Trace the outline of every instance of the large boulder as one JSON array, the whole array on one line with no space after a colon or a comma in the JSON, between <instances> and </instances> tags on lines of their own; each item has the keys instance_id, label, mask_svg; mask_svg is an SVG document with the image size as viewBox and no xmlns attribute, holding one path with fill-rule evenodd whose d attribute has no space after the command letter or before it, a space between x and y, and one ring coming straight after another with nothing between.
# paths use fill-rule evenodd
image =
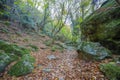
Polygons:
<instances>
[{"instance_id":1,"label":"large boulder","mask_svg":"<svg viewBox=\"0 0 120 80\"><path fill-rule=\"evenodd\" d=\"M120 50L120 35L119 37L120 31L120 7L116 2L115 0L109 0L106 4L102 5L102 7L93 13L88 17L86 17L88 18L84 20L81 27L82 33L84 35L83 37L84 41L85 39L95 42L99 42L105 47L109 49L114 53L119 54Z\"/></svg>"},{"instance_id":2,"label":"large boulder","mask_svg":"<svg viewBox=\"0 0 120 80\"><path fill-rule=\"evenodd\" d=\"M23 47L13 44L0 40L0 74L3 73L4 73L6 67L13 62L16 62L16 64L11 67L8 73L13 76L13 75L15 76L19 76L27 74L31 72L32 72L33 68L34 70L34 65L33 65L35 61L33 57L29 54L30 52L29 50L24 47Z\"/></svg>"},{"instance_id":3,"label":"large boulder","mask_svg":"<svg viewBox=\"0 0 120 80\"><path fill-rule=\"evenodd\" d=\"M25 75L32 72L34 68L34 64L35 60L33 57L28 54L26 54L20 59L22 60L19 60L16 64L12 66L8 72L11 76L20 76Z\"/></svg>"},{"instance_id":4,"label":"large boulder","mask_svg":"<svg viewBox=\"0 0 120 80\"><path fill-rule=\"evenodd\" d=\"M79 52L79 57L81 57L85 59L92 59L90 60L94 59L99 60L103 59L107 57L110 57L111 52L107 49L102 46L98 43L88 42L81 42L79 46L78 47L78 51L81 51L82 53ZM81 55L82 54L84 55Z\"/></svg>"}]
</instances>

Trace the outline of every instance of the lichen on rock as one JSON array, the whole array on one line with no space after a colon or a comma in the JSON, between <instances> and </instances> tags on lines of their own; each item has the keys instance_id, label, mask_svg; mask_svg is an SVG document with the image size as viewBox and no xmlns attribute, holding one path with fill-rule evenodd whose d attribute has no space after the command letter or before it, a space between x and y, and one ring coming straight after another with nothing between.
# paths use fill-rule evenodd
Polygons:
<instances>
[{"instance_id":1,"label":"lichen on rock","mask_svg":"<svg viewBox=\"0 0 120 80\"><path fill-rule=\"evenodd\" d=\"M88 42L81 42L81 43L78 47L78 51L81 51L82 53L84 55L86 55L82 57L91 58L92 61L92 59L95 60L93 59L100 60L110 56L111 54L111 52L107 49L102 46L98 43ZM80 53L78 53L80 54L82 54ZM80 56L82 55L80 55L78 55Z\"/></svg>"}]
</instances>

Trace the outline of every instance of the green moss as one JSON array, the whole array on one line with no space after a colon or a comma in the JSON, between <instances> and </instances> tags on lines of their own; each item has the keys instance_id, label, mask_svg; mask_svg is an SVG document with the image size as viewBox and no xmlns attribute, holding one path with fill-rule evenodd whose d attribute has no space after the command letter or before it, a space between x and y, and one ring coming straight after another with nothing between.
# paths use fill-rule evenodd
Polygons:
<instances>
[{"instance_id":1,"label":"green moss","mask_svg":"<svg viewBox=\"0 0 120 80\"><path fill-rule=\"evenodd\" d=\"M96 35L97 39L102 40L114 37L119 30L120 20L113 20L109 22L107 22L104 24L97 25L99 26L97 29L95 34L93 34L93 36ZM92 31L90 28L88 29ZM95 29L94 26L93 29Z\"/></svg>"},{"instance_id":2,"label":"green moss","mask_svg":"<svg viewBox=\"0 0 120 80\"><path fill-rule=\"evenodd\" d=\"M8 72L11 76L20 76L25 75L32 72L33 68L34 70L34 65L35 59L31 56L27 54L26 54L20 59L22 60L19 60L16 64L12 66Z\"/></svg>"},{"instance_id":3,"label":"green moss","mask_svg":"<svg viewBox=\"0 0 120 80\"><path fill-rule=\"evenodd\" d=\"M120 11L120 7L119 6L115 6L117 5L115 1L116 0L109 0L111 1L107 1L109 2L103 6L99 9L93 13L84 20L82 24L83 24L83 26L86 24L97 24L104 23L108 21L119 17ZM115 17L115 15L116 15L116 16ZM118 15L118 16L117 17L117 15Z\"/></svg>"},{"instance_id":4,"label":"green moss","mask_svg":"<svg viewBox=\"0 0 120 80\"><path fill-rule=\"evenodd\" d=\"M51 46L51 51L55 51L58 50L62 52L63 51L63 47L61 45L55 44Z\"/></svg>"},{"instance_id":5,"label":"green moss","mask_svg":"<svg viewBox=\"0 0 120 80\"><path fill-rule=\"evenodd\" d=\"M11 54L1 53L0 51L0 72L4 72L5 68L12 62L18 59L18 57Z\"/></svg>"},{"instance_id":6,"label":"green moss","mask_svg":"<svg viewBox=\"0 0 120 80\"><path fill-rule=\"evenodd\" d=\"M100 66L100 70L111 80L119 80L120 78L120 66L119 66L115 63L113 62L112 62L105 64L101 64Z\"/></svg>"},{"instance_id":7,"label":"green moss","mask_svg":"<svg viewBox=\"0 0 120 80\"><path fill-rule=\"evenodd\" d=\"M25 54L29 54L30 51L27 49L21 46L16 46L18 45L7 43L9 42L1 41L0 39L0 50L2 50L6 53L12 53L16 55L21 56Z\"/></svg>"},{"instance_id":8,"label":"green moss","mask_svg":"<svg viewBox=\"0 0 120 80\"><path fill-rule=\"evenodd\" d=\"M7 27L8 26L11 24L9 21L4 21L4 23Z\"/></svg>"},{"instance_id":9,"label":"green moss","mask_svg":"<svg viewBox=\"0 0 120 80\"><path fill-rule=\"evenodd\" d=\"M53 51L53 52L57 50L56 46L52 46L51 51Z\"/></svg>"},{"instance_id":10,"label":"green moss","mask_svg":"<svg viewBox=\"0 0 120 80\"><path fill-rule=\"evenodd\" d=\"M30 51L29 50L21 46L15 45L16 44L11 44L7 42L0 40L0 72L4 72L5 68L12 62L14 61L18 61L16 64L11 67L8 73L13 76L14 75L15 76L19 76L27 74L31 72L32 72L32 71L34 68L33 63L34 65L35 60L32 56L31 57L29 53ZM20 58L21 57L23 58Z\"/></svg>"},{"instance_id":11,"label":"green moss","mask_svg":"<svg viewBox=\"0 0 120 80\"><path fill-rule=\"evenodd\" d=\"M47 46L51 46L52 42L52 40L48 40L43 43Z\"/></svg>"},{"instance_id":12,"label":"green moss","mask_svg":"<svg viewBox=\"0 0 120 80\"><path fill-rule=\"evenodd\" d=\"M83 35L85 36L85 40L86 40L90 39L88 40L94 42L99 42L105 47L111 50L113 52L111 53L119 54L120 48L119 44L120 38L119 33L120 35L120 18L119 20L120 12L120 8L116 2L114 1L116 0L110 0L105 4L101 7L101 8L97 10L88 17L83 21L81 26L82 34ZM110 40L112 41L109 41Z\"/></svg>"},{"instance_id":13,"label":"green moss","mask_svg":"<svg viewBox=\"0 0 120 80\"><path fill-rule=\"evenodd\" d=\"M31 47L31 50L34 51L38 51L38 47L34 45L30 44L27 46Z\"/></svg>"},{"instance_id":14,"label":"green moss","mask_svg":"<svg viewBox=\"0 0 120 80\"><path fill-rule=\"evenodd\" d=\"M86 41L82 42L81 43L78 47L78 51L81 51L83 55L81 55L81 52L80 55L81 56L85 57L83 58L88 58L89 60L89 57L91 61L92 59L95 60L99 60L103 59L107 57L110 57L111 56L111 52L107 49L102 46L98 43L93 42L95 43L91 42L84 42Z\"/></svg>"},{"instance_id":15,"label":"green moss","mask_svg":"<svg viewBox=\"0 0 120 80\"><path fill-rule=\"evenodd\" d=\"M22 41L27 42L30 40L27 38L26 38Z\"/></svg>"}]
</instances>

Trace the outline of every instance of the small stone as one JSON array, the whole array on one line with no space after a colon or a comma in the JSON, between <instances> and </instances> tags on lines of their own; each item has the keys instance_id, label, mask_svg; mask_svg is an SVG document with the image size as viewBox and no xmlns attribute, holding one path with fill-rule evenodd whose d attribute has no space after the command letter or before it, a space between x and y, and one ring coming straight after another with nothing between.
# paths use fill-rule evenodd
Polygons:
<instances>
[{"instance_id":1,"label":"small stone","mask_svg":"<svg viewBox=\"0 0 120 80\"><path fill-rule=\"evenodd\" d=\"M42 65L40 64L36 65L39 67L42 67Z\"/></svg>"},{"instance_id":2,"label":"small stone","mask_svg":"<svg viewBox=\"0 0 120 80\"><path fill-rule=\"evenodd\" d=\"M49 55L46 57L50 60L53 60L58 59L53 55Z\"/></svg>"},{"instance_id":3,"label":"small stone","mask_svg":"<svg viewBox=\"0 0 120 80\"><path fill-rule=\"evenodd\" d=\"M59 80L66 80L62 77L60 77Z\"/></svg>"},{"instance_id":4,"label":"small stone","mask_svg":"<svg viewBox=\"0 0 120 80\"><path fill-rule=\"evenodd\" d=\"M46 68L41 71L46 72L50 72L52 70L48 68Z\"/></svg>"}]
</instances>

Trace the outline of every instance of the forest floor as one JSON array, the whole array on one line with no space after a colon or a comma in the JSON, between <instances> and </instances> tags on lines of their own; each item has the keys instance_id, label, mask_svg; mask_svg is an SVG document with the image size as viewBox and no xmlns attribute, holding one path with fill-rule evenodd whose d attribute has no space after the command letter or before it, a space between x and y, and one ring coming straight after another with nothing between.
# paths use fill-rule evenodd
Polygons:
<instances>
[{"instance_id":1,"label":"forest floor","mask_svg":"<svg viewBox=\"0 0 120 80\"><path fill-rule=\"evenodd\" d=\"M17 28L9 29L6 26L6 30L8 31L0 31L0 40L1 39L8 41L12 43L16 43L16 44L24 46L30 44L34 45L38 47L38 51L32 51L31 53L35 58L36 59L35 68L32 73L29 74L24 76L18 77L12 77L7 74L7 68L6 71L3 77L0 77L0 80L109 80L100 72L99 68L99 64L104 63L106 63L110 60L104 60L100 62L94 61L86 61L78 58L78 53L73 49L64 49L63 51L59 50L54 51L54 52L52 51L50 46L47 46L44 44L45 42L50 40L50 38L46 36L39 35L33 34L29 35L31 34L22 33L18 33ZM59 44L59 41L55 41L58 42ZM4 25L3 28L5 28ZM8 68L9 70L9 67Z\"/></svg>"}]
</instances>

